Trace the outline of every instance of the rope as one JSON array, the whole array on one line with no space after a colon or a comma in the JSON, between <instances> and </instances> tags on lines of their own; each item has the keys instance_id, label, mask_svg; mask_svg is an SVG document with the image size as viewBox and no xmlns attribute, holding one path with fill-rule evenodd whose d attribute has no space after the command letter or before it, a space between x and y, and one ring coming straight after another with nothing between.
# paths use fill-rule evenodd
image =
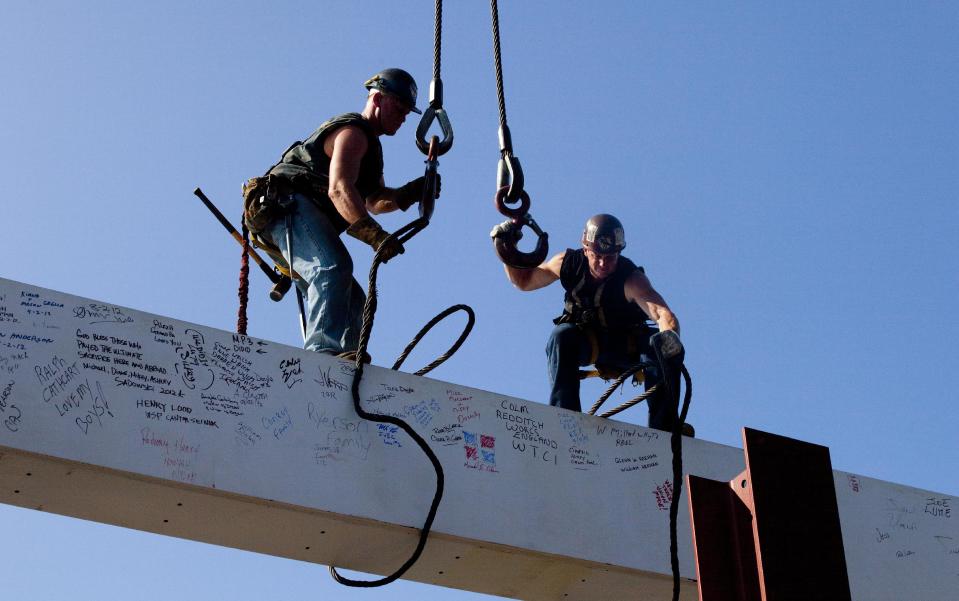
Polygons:
<instances>
[{"instance_id":1,"label":"rope","mask_svg":"<svg viewBox=\"0 0 959 601\"><path fill-rule=\"evenodd\" d=\"M249 232L244 221L241 219L242 226L243 248L241 258L241 265L239 273L239 286L238 293L239 303L236 332L246 336L248 322L247 315L249 284L249 259L250 253Z\"/></svg>"},{"instance_id":2,"label":"rope","mask_svg":"<svg viewBox=\"0 0 959 601\"><path fill-rule=\"evenodd\" d=\"M672 601L678 601L680 592L680 574L679 570L677 522L679 507L679 500L682 490L683 477L682 436L681 432L688 412L692 391L691 379L684 365L682 371L686 386L682 410L675 424L671 437L671 446L673 458L673 494L670 506L670 557L673 579L673 592Z\"/></svg>"},{"instance_id":3,"label":"rope","mask_svg":"<svg viewBox=\"0 0 959 601\"><path fill-rule=\"evenodd\" d=\"M441 62L441 49L442 27L442 0L435 0L435 7L434 34L434 57L433 80L440 80Z\"/></svg>"},{"instance_id":4,"label":"rope","mask_svg":"<svg viewBox=\"0 0 959 601\"><path fill-rule=\"evenodd\" d=\"M492 25L494 61L497 91L499 118L501 129L505 129L507 125L506 107L503 82L498 11L498 5L497 0L491 0ZM509 148L505 148L502 152L512 154L511 144L508 144Z\"/></svg>"},{"instance_id":5,"label":"rope","mask_svg":"<svg viewBox=\"0 0 959 601\"><path fill-rule=\"evenodd\" d=\"M436 489L414 552L394 573L379 579L368 581L355 580L340 575L334 566L329 567L332 578L338 583L352 587L371 588L386 585L401 577L419 558L424 549L443 494L445 479L443 469L436 455L423 438L405 421L394 416L368 413L360 405L359 387L364 369L363 357L367 356L367 349L377 305L376 279L379 266L382 262L382 253L389 239L397 239L402 245L429 225L432 207L424 213L422 199L420 209L420 217L395 232L377 249L370 269L368 288L358 346L354 365L355 369L351 389L354 407L359 416L370 421L395 425L404 431L420 448L428 458L436 473ZM414 375L422 375L435 368L455 353L467 337L475 322L475 315L471 308L465 305L454 305L437 316L421 329L396 361L392 369L397 370L422 337L437 323L453 312L463 309L468 315L468 323L462 334L448 351ZM452 141L452 133L441 107L441 78L442 0L435 0L433 81L439 90L436 107L431 97L431 108L441 112L444 134L449 128L446 152ZM435 142L431 142L428 148L421 148L431 162L434 173L436 166L434 151ZM420 146L419 131L416 144ZM427 175L431 167L427 166Z\"/></svg>"},{"instance_id":6,"label":"rope","mask_svg":"<svg viewBox=\"0 0 959 601\"><path fill-rule=\"evenodd\" d=\"M659 384L657 384L631 400L626 402L615 408L599 415L599 417L605 418L609 418L639 403L648 399L658 388Z\"/></svg>"},{"instance_id":7,"label":"rope","mask_svg":"<svg viewBox=\"0 0 959 601\"><path fill-rule=\"evenodd\" d=\"M606 401L616 388L618 388L626 379L639 371L648 365L647 363L640 363L629 368L618 376L602 395L594 404L587 413L591 415L595 415L600 406ZM629 402L631 407L641 400L644 400L655 387ZM613 412L617 413L629 407L622 406Z\"/></svg>"},{"instance_id":8,"label":"rope","mask_svg":"<svg viewBox=\"0 0 959 601\"><path fill-rule=\"evenodd\" d=\"M392 424L400 428L414 440L430 461L436 474L436 489L415 550L403 565L392 574L376 580L368 581L354 580L340 575L333 565L329 569L335 582L352 587L371 588L386 585L401 577L419 558L425 546L443 494L445 478L442 467L436 455L426 442L408 423L394 416L369 413L362 408L360 403L359 388L364 368L363 358L366 352L377 306L377 294L376 281L378 268L382 261L381 252L386 244L382 244L374 256L370 271L367 299L364 306L363 319L355 363L355 369L351 389L354 407L359 416L370 421ZM475 321L475 316L471 308L465 305L454 305L436 317L422 329L399 357L393 368L397 369L422 336L442 319L458 310L464 310L469 316L467 328L449 351L426 367L420 370L417 375L425 373L440 364L456 351L465 339ZM404 243L428 225L429 221L420 217L389 236Z\"/></svg>"},{"instance_id":9,"label":"rope","mask_svg":"<svg viewBox=\"0 0 959 601\"><path fill-rule=\"evenodd\" d=\"M680 369L685 382L685 394L682 408L674 425L670 440L672 456L673 478L673 491L670 506L669 522L670 538L670 560L673 579L673 601L678 601L680 589L680 578L678 558L678 542L677 523L679 504L682 488L683 461L682 456L682 430L687 416L692 394L692 385L690 376L684 364ZM600 406L605 402L615 389L622 385L626 379L647 366L644 362L628 369L618 376L587 413L594 416ZM663 380L633 399L615 408L600 415L599 417L608 418L647 399L664 383L673 399L671 387L667 377L663 373ZM658 361L663 365L663 358L656 348Z\"/></svg>"},{"instance_id":10,"label":"rope","mask_svg":"<svg viewBox=\"0 0 959 601\"><path fill-rule=\"evenodd\" d=\"M475 323L475 313L469 305L459 304L450 307L436 316L419 331L396 360L391 369L398 370L409 354L425 334L444 318L459 310L467 312L468 322L460 336L448 351L426 366L415 372L414 375L420 376L424 375L440 365L456 352L469 335Z\"/></svg>"}]
</instances>

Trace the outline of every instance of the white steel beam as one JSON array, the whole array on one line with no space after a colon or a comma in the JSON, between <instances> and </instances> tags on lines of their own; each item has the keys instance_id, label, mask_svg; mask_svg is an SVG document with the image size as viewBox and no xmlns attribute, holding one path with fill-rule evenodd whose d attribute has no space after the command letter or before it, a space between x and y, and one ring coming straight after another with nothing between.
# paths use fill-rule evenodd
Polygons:
<instances>
[{"instance_id":1,"label":"white steel beam","mask_svg":"<svg viewBox=\"0 0 959 601\"><path fill-rule=\"evenodd\" d=\"M349 395L352 365L328 356L32 286L0 278L0 502L199 541L380 574L392 573L411 553L434 491L434 473L425 457L402 431L357 418ZM367 368L360 392L366 410L402 417L432 445L444 468L447 488L425 553L405 577L421 582L528 600L667 599L671 590L668 548L668 509L672 482L668 434L646 428L557 409L537 403L372 366ZM879 567L891 579L927 591L916 599L937 600L938 583L959 573L959 528L950 497L836 472L836 481L851 584L856 599L905 599L874 582ZM744 468L741 450L686 438L684 461L687 473L727 481ZM686 502L679 515L683 599L697 599ZM923 559L922 580L897 556L882 553L893 545ZM878 528L893 543L881 549L870 543Z\"/></svg>"}]
</instances>

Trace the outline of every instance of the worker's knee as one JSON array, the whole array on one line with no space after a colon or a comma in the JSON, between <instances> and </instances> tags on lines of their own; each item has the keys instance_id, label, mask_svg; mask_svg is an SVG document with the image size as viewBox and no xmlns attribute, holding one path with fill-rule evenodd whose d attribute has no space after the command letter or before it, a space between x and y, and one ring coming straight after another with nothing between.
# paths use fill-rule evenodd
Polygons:
<instances>
[{"instance_id":1,"label":"worker's knee","mask_svg":"<svg viewBox=\"0 0 959 601\"><path fill-rule=\"evenodd\" d=\"M561 324L554 327L547 342L546 351L548 355L571 349L569 350L577 349L582 343L584 338L579 328L572 324Z\"/></svg>"}]
</instances>

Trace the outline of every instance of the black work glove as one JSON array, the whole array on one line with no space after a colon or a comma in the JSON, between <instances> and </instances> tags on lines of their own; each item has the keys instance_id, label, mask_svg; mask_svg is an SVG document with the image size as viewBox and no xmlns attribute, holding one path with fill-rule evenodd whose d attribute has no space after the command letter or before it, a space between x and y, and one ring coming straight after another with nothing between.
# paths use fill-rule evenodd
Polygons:
<instances>
[{"instance_id":1,"label":"black work glove","mask_svg":"<svg viewBox=\"0 0 959 601\"><path fill-rule=\"evenodd\" d=\"M382 262L386 263L398 254L403 254L405 250L401 242L394 238L389 238L390 234L383 229L372 217L367 216L350 225L346 231L347 234L367 244L377 252L383 247L380 256Z\"/></svg>"},{"instance_id":2,"label":"black work glove","mask_svg":"<svg viewBox=\"0 0 959 601\"><path fill-rule=\"evenodd\" d=\"M684 356L684 347L677 333L672 330L663 330L652 335L649 340L651 348L658 349L664 360L669 361L678 357L678 363L682 363Z\"/></svg>"},{"instance_id":3,"label":"black work glove","mask_svg":"<svg viewBox=\"0 0 959 601\"><path fill-rule=\"evenodd\" d=\"M503 222L498 224L491 230L490 234L491 238L497 238L502 237L508 240L511 238L515 241L519 241L522 237L522 227L515 224L512 219L508 219Z\"/></svg>"},{"instance_id":4,"label":"black work glove","mask_svg":"<svg viewBox=\"0 0 959 601\"><path fill-rule=\"evenodd\" d=\"M401 210L406 211L414 204L422 200L425 181L425 176L421 176L411 181L397 189L397 205ZM436 197L439 198L441 187L441 177L438 172L436 175Z\"/></svg>"}]
</instances>

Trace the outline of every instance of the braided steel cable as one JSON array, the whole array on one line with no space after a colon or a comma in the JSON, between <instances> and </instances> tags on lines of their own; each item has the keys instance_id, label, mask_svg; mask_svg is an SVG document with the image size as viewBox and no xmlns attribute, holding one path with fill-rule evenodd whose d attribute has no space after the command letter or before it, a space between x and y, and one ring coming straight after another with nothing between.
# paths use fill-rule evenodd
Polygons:
<instances>
[{"instance_id":1,"label":"braided steel cable","mask_svg":"<svg viewBox=\"0 0 959 601\"><path fill-rule=\"evenodd\" d=\"M434 57L433 78L436 80L440 79L441 63L441 49L442 27L442 0L435 0L435 7L434 34Z\"/></svg>"},{"instance_id":2,"label":"braided steel cable","mask_svg":"<svg viewBox=\"0 0 959 601\"><path fill-rule=\"evenodd\" d=\"M659 384L657 384L631 400L624 403L615 408L600 414L599 417L605 418L609 418L639 403L648 399L658 388Z\"/></svg>"},{"instance_id":3,"label":"braided steel cable","mask_svg":"<svg viewBox=\"0 0 959 601\"><path fill-rule=\"evenodd\" d=\"M673 580L673 590L672 601L678 601L680 592L680 577L678 553L678 539L677 526L679 506L679 499L681 495L683 478L682 431L688 411L692 393L692 385L690 376L686 368L682 366L682 373L686 387L682 409L675 423L671 438L673 477L673 491L670 506L669 526L670 530L670 558Z\"/></svg>"},{"instance_id":4,"label":"braided steel cable","mask_svg":"<svg viewBox=\"0 0 959 601\"><path fill-rule=\"evenodd\" d=\"M421 376L431 371L443 363L457 351L469 335L475 323L475 314L472 308L464 304L458 304L448 308L429 321L414 337L408 345L398 357L391 369L398 370L413 349L427 332L431 330L434 326L451 314L458 311L463 311L467 313L468 321L461 335L448 350L426 366L415 372L414 375Z\"/></svg>"},{"instance_id":5,"label":"braided steel cable","mask_svg":"<svg viewBox=\"0 0 959 601\"><path fill-rule=\"evenodd\" d=\"M679 501L682 491L683 460L682 455L682 432L688 412L692 393L691 377L684 364L681 371L685 384L685 392L683 405L674 424L670 439L673 473L672 496L669 509L670 553L670 561L673 580L673 601L678 601L680 589L680 576L678 558L678 539L677 526ZM665 385L671 397L675 398L666 374L663 374L663 380L633 399L598 416L604 418L608 418L649 398L661 384ZM650 364L642 363L628 369L618 376L587 413L593 415L612 393L617 388L629 377ZM664 360L656 348L658 359L662 365Z\"/></svg>"},{"instance_id":6,"label":"braided steel cable","mask_svg":"<svg viewBox=\"0 0 959 601\"><path fill-rule=\"evenodd\" d=\"M497 0L491 0L492 28L493 39L494 65L495 70L498 104L500 127L504 129L507 125L505 98L503 82L500 37L499 27L498 6ZM504 149L504 152L512 153L512 147Z\"/></svg>"},{"instance_id":7,"label":"braided steel cable","mask_svg":"<svg viewBox=\"0 0 959 601\"><path fill-rule=\"evenodd\" d=\"M399 427L415 442L428 458L436 474L436 489L414 552L394 573L379 579L368 581L355 580L340 575L334 566L329 567L330 574L337 583L353 587L370 588L386 585L398 579L418 560L424 549L443 494L445 482L444 472L437 456L422 437L405 421L394 416L370 413L362 408L359 393L359 387L364 368L363 358L367 355L367 349L378 301L376 282L378 269L382 261L382 253L388 240L379 247L374 256L369 275L367 298L365 303L358 347L354 364L355 369L351 389L354 408L361 418L380 423L387 423ZM471 329L475 319L472 309L465 305L453 305L424 326L394 364L393 369L397 369L422 336L442 319L456 311L465 310L469 317L467 328L453 346L439 358L415 374L420 375L436 367L454 353L463 342ZM429 224L428 219L421 217L391 234L390 238L404 243L421 231Z\"/></svg>"},{"instance_id":8,"label":"braided steel cable","mask_svg":"<svg viewBox=\"0 0 959 601\"><path fill-rule=\"evenodd\" d=\"M619 386L629 377L633 375L649 365L648 363L642 362L631 367L620 374L587 412L590 415L595 415L597 411L600 407ZM641 401L647 397L644 396L656 388L655 387L639 397ZM614 412L617 412L629 407L623 407ZM631 404L637 404L635 402Z\"/></svg>"}]
</instances>

